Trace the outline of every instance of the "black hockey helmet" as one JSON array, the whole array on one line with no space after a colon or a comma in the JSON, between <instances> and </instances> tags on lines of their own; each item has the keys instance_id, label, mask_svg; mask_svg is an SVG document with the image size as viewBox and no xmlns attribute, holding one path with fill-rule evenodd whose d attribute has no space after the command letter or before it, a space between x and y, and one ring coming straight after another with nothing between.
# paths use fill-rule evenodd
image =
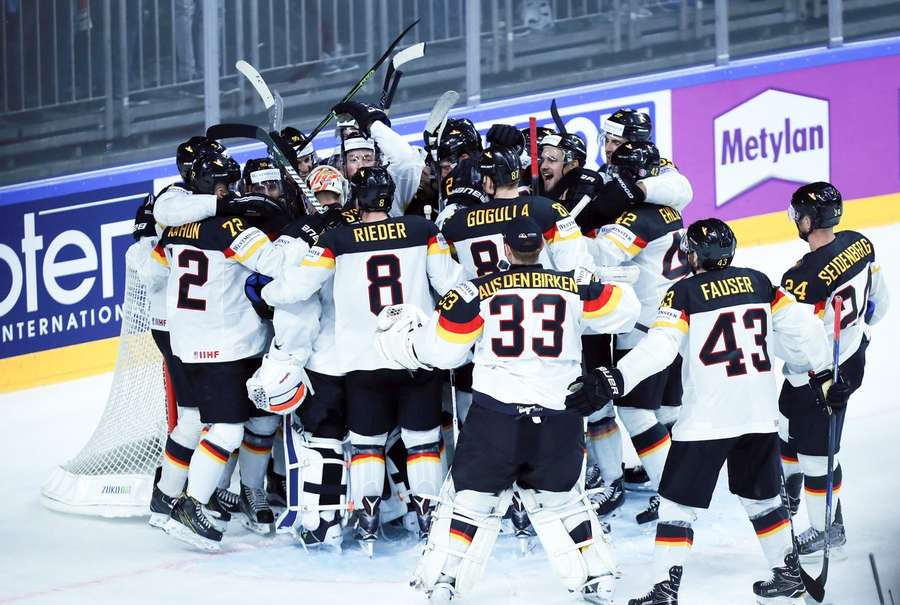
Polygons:
<instances>
[{"instance_id":1,"label":"black hockey helmet","mask_svg":"<svg viewBox=\"0 0 900 605\"><path fill-rule=\"evenodd\" d=\"M357 206L361 211L380 212L387 212L391 209L395 187L393 180L385 167L379 166L361 167L350 180L351 194L351 199L355 200Z\"/></svg>"},{"instance_id":2,"label":"black hockey helmet","mask_svg":"<svg viewBox=\"0 0 900 605\"><path fill-rule=\"evenodd\" d=\"M658 149L652 142L646 141L629 142L619 146L610 159L610 165L615 166L618 173L623 176L636 180L658 175L660 166L660 157Z\"/></svg>"},{"instance_id":3,"label":"black hockey helmet","mask_svg":"<svg viewBox=\"0 0 900 605\"><path fill-rule=\"evenodd\" d=\"M240 167L235 160L217 151L207 150L201 152L192 164L187 180L197 193L210 194L214 193L216 183L224 183L229 186L241 179Z\"/></svg>"},{"instance_id":4,"label":"black hockey helmet","mask_svg":"<svg viewBox=\"0 0 900 605\"><path fill-rule=\"evenodd\" d=\"M520 177L521 167L520 159L516 149L501 147L496 148L492 147L481 153L478 164L478 171L482 177L490 177L496 186L517 185Z\"/></svg>"},{"instance_id":5,"label":"black hockey helmet","mask_svg":"<svg viewBox=\"0 0 900 605\"><path fill-rule=\"evenodd\" d=\"M442 194L447 203L458 203L464 206L476 205L487 201L487 195L483 192L481 178L481 174L475 161L471 159L464 159L459 162L442 182Z\"/></svg>"},{"instance_id":6,"label":"black hockey helmet","mask_svg":"<svg viewBox=\"0 0 900 605\"><path fill-rule=\"evenodd\" d=\"M833 227L839 224L842 214L842 197L839 191L832 185L826 182L815 182L800 187L793 193L790 204L789 213L794 222L798 222L807 215L811 218L811 229L816 229Z\"/></svg>"},{"instance_id":7,"label":"black hockey helmet","mask_svg":"<svg viewBox=\"0 0 900 605\"><path fill-rule=\"evenodd\" d=\"M193 163L200 153L207 150L213 151L225 155L227 150L223 145L214 139L210 139L204 136L194 136L178 146L176 153L176 164L180 175L186 183L189 179L189 174Z\"/></svg>"},{"instance_id":8,"label":"black hockey helmet","mask_svg":"<svg viewBox=\"0 0 900 605\"><path fill-rule=\"evenodd\" d=\"M630 108L620 108L606 119L603 125L603 130L604 134L609 134L624 138L629 141L649 141L651 137L652 127L652 123L649 115Z\"/></svg>"},{"instance_id":9,"label":"black hockey helmet","mask_svg":"<svg viewBox=\"0 0 900 605\"><path fill-rule=\"evenodd\" d=\"M248 159L244 166L241 181L241 192L245 194L256 193L262 193L272 197L280 197L284 195L284 176L281 170L269 157ZM275 182L278 189L269 183Z\"/></svg>"},{"instance_id":10,"label":"black hockey helmet","mask_svg":"<svg viewBox=\"0 0 900 605\"><path fill-rule=\"evenodd\" d=\"M699 265L706 270L713 270L724 269L730 265L736 250L736 238L731 228L724 222L716 218L700 219L690 225L681 241L680 248L685 254L696 253Z\"/></svg>"},{"instance_id":11,"label":"black hockey helmet","mask_svg":"<svg viewBox=\"0 0 900 605\"><path fill-rule=\"evenodd\" d=\"M306 135L298 129L290 126L281 129L280 136L291 146L298 159L311 154L313 162L319 161L316 155L311 141L308 141Z\"/></svg>"},{"instance_id":12,"label":"black hockey helmet","mask_svg":"<svg viewBox=\"0 0 900 605\"><path fill-rule=\"evenodd\" d=\"M578 133L565 133L561 134L553 133L548 134L541 138L539 142L541 146L550 146L560 148L564 153L564 163L567 164L573 161L578 161L583 168L587 158L586 145L584 140Z\"/></svg>"},{"instance_id":13,"label":"black hockey helmet","mask_svg":"<svg viewBox=\"0 0 900 605\"><path fill-rule=\"evenodd\" d=\"M460 155L465 153L473 157L483 150L481 137L471 120L464 118L457 118L448 120L442 132L437 151L437 161L447 160L456 164Z\"/></svg>"}]
</instances>

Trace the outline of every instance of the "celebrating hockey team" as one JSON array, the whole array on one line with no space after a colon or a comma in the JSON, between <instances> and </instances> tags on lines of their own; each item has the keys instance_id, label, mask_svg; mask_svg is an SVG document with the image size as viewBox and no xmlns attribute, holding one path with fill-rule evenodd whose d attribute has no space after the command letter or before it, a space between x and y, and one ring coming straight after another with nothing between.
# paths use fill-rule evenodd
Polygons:
<instances>
[{"instance_id":1,"label":"celebrating hockey team","mask_svg":"<svg viewBox=\"0 0 900 605\"><path fill-rule=\"evenodd\" d=\"M174 150L179 179L139 205L127 260L147 290L153 333L177 401L177 422L167 437L150 504L150 525L199 550L215 551L228 541L231 518L260 535L287 534L300 548L335 557L344 549L359 549L370 558L388 557L387 536L400 534L418 549L417 565L407 570L411 587L436 604L464 598L476 589L498 540L512 539L523 554L540 547L567 591L586 602L611 605L619 578L613 517L654 534L652 562L642 572L643 593L614 596L633 605L677 605L682 579L692 577L691 548L722 471L758 538L768 574L745 588L760 603L799 603L822 592L813 567L853 539L854 517L842 510L840 448L847 407L864 378L867 346L891 303L873 242L857 231L841 230L841 183L805 182L783 204L809 252L800 259L785 259L780 280L737 262L738 233L726 222L712 216L688 223L681 215L695 195L688 178L657 148L651 116L625 106L603 115L598 142L566 128L554 100L551 120L531 124L479 123L438 99L419 147L392 127L386 108L355 97L334 104L335 152L324 154L318 128L247 129L221 123ZM225 146L247 136L261 139L268 148L240 166ZM795 535L792 522L803 501L810 528ZM606 163L589 169L587 150L595 144ZM625 498L640 502L642 513L623 518Z\"/></svg>"}]
</instances>

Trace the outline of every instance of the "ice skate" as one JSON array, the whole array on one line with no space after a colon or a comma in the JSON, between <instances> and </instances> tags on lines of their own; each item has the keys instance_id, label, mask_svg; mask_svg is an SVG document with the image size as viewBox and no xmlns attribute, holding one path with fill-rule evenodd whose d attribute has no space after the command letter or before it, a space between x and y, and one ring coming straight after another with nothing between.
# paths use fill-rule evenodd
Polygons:
<instances>
[{"instance_id":1,"label":"ice skate","mask_svg":"<svg viewBox=\"0 0 900 605\"><path fill-rule=\"evenodd\" d=\"M611 574L600 576L590 577L581 590L581 596L584 601L598 605L612 605L613 602L612 597L614 591L615 577Z\"/></svg>"},{"instance_id":2,"label":"ice skate","mask_svg":"<svg viewBox=\"0 0 900 605\"><path fill-rule=\"evenodd\" d=\"M798 556L792 552L785 556L785 566L773 568L773 574L770 579L753 583L753 591L757 598L758 603L764 605L773 604L804 603L805 588L801 577Z\"/></svg>"},{"instance_id":3,"label":"ice skate","mask_svg":"<svg viewBox=\"0 0 900 605\"><path fill-rule=\"evenodd\" d=\"M168 496L159 489L158 485L154 485L150 505L150 515L149 524L154 527L163 529L169 520L172 509L178 498Z\"/></svg>"},{"instance_id":4,"label":"ice skate","mask_svg":"<svg viewBox=\"0 0 900 605\"><path fill-rule=\"evenodd\" d=\"M240 512L239 505L239 494L236 493L224 488L216 488L214 496L218 501L218 507L226 511L231 514L235 514Z\"/></svg>"},{"instance_id":5,"label":"ice skate","mask_svg":"<svg viewBox=\"0 0 900 605\"><path fill-rule=\"evenodd\" d=\"M683 570L682 566L672 566L669 571L669 579L658 583L645 595L628 601L628 605L677 605L678 601L678 591Z\"/></svg>"},{"instance_id":6,"label":"ice skate","mask_svg":"<svg viewBox=\"0 0 900 605\"><path fill-rule=\"evenodd\" d=\"M169 522L165 526L166 533L197 548L208 551L219 551L222 533L216 529L202 510L202 504L190 496L182 495L173 506Z\"/></svg>"},{"instance_id":7,"label":"ice skate","mask_svg":"<svg viewBox=\"0 0 900 605\"><path fill-rule=\"evenodd\" d=\"M338 550L342 550L342 528L339 517L329 522L321 518L318 527L314 530L310 530L302 526L297 530L297 539L306 548L332 548Z\"/></svg>"},{"instance_id":8,"label":"ice skate","mask_svg":"<svg viewBox=\"0 0 900 605\"><path fill-rule=\"evenodd\" d=\"M242 484L239 505L244 518L242 523L246 528L255 533L262 535L267 535L273 532L274 528L274 515L268 504L264 490L260 488L250 488Z\"/></svg>"},{"instance_id":9,"label":"ice skate","mask_svg":"<svg viewBox=\"0 0 900 605\"><path fill-rule=\"evenodd\" d=\"M599 516L604 517L609 515L624 504L625 496L623 486L623 478L620 477L607 485L599 495L592 499L596 511Z\"/></svg>"},{"instance_id":10,"label":"ice skate","mask_svg":"<svg viewBox=\"0 0 900 605\"><path fill-rule=\"evenodd\" d=\"M224 507L221 500L214 494L208 503L203 507L203 511L217 530L224 533L226 531L228 522L232 519L232 513Z\"/></svg>"},{"instance_id":11,"label":"ice skate","mask_svg":"<svg viewBox=\"0 0 900 605\"><path fill-rule=\"evenodd\" d=\"M624 489L630 491L655 491L650 480L649 476L644 468L640 465L633 467L623 467L623 471Z\"/></svg>"},{"instance_id":12,"label":"ice skate","mask_svg":"<svg viewBox=\"0 0 900 605\"><path fill-rule=\"evenodd\" d=\"M374 554L374 544L377 539L377 535L380 525L380 510L381 498L377 496L365 496L362 500L362 507L356 511L357 516L354 533L354 539L358 541L361 547L371 559Z\"/></svg>"},{"instance_id":13,"label":"ice skate","mask_svg":"<svg viewBox=\"0 0 900 605\"><path fill-rule=\"evenodd\" d=\"M432 521L432 512L431 501L425 498L418 496L412 496L412 502L417 522L419 541L427 541Z\"/></svg>"},{"instance_id":14,"label":"ice skate","mask_svg":"<svg viewBox=\"0 0 900 605\"><path fill-rule=\"evenodd\" d=\"M514 529L514 534L517 540L520 557L526 555L533 547L533 539L536 535L536 533L526 511L518 494L514 494L510 508L511 521Z\"/></svg>"},{"instance_id":15,"label":"ice skate","mask_svg":"<svg viewBox=\"0 0 900 605\"><path fill-rule=\"evenodd\" d=\"M814 562L823 558L825 543L825 532L811 527L797 536L797 549L802 561ZM829 556L834 560L842 560L846 557L842 548L846 543L846 534L839 502L835 511L834 519L830 527Z\"/></svg>"},{"instance_id":16,"label":"ice skate","mask_svg":"<svg viewBox=\"0 0 900 605\"><path fill-rule=\"evenodd\" d=\"M636 522L639 524L646 524L658 520L658 511L660 500L659 495L653 495L649 500L647 508L636 515Z\"/></svg>"}]
</instances>

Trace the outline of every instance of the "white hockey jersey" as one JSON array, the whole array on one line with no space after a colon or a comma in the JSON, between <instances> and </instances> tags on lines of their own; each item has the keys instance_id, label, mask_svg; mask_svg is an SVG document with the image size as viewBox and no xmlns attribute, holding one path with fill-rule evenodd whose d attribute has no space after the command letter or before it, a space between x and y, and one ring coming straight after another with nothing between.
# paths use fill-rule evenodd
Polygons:
<instances>
[{"instance_id":1,"label":"white hockey jersey","mask_svg":"<svg viewBox=\"0 0 900 605\"><path fill-rule=\"evenodd\" d=\"M154 259L169 270L167 285L167 316L173 353L185 363L213 363L231 361L260 355L269 344L270 328L255 312L244 292L245 279L253 272L276 276L282 265L283 255L260 230L247 225L243 219L235 217L214 217L199 222L166 228L154 251Z\"/></svg>"},{"instance_id":2,"label":"white hockey jersey","mask_svg":"<svg viewBox=\"0 0 900 605\"><path fill-rule=\"evenodd\" d=\"M588 247L597 265L615 265L632 264L640 269L639 279L633 287L641 303L641 312L636 329L616 339L617 348L625 350L633 348L644 336L655 317L663 295L673 283L689 273L686 258L679 245L684 232L681 215L677 210L669 207L641 203L624 212L614 223L602 226L595 238L586 238Z\"/></svg>"},{"instance_id":3,"label":"white hockey jersey","mask_svg":"<svg viewBox=\"0 0 900 605\"><path fill-rule=\"evenodd\" d=\"M819 322L796 303L792 295L773 285L763 273L749 268L729 267L684 278L672 286L665 295L648 335L618 363L626 392L646 378L670 365L678 353L682 354L683 408L673 431L673 439L681 441L722 439L750 433L769 433L777 430L779 416L777 404L776 381L770 354L773 342L780 342L781 350L790 352L790 361L804 363L817 371L830 366L828 346Z\"/></svg>"},{"instance_id":4,"label":"white hockey jersey","mask_svg":"<svg viewBox=\"0 0 900 605\"><path fill-rule=\"evenodd\" d=\"M341 372L387 368L400 369L399 365L389 363L378 354L374 346L377 314L386 306L409 302L423 308L433 308L430 286L441 296L461 280L461 268L450 256L449 247L432 222L417 216L404 216L371 223L342 226L324 233L310 250L300 266L286 267L282 278L275 280L263 289L263 298L275 307L309 298L330 281L333 288L336 348L339 362L337 369Z\"/></svg>"},{"instance_id":5,"label":"white hockey jersey","mask_svg":"<svg viewBox=\"0 0 900 605\"><path fill-rule=\"evenodd\" d=\"M481 393L501 402L526 406L535 405L557 410L563 410L568 385L581 374L582 346L580 335L589 328L600 333L622 332L632 329L640 308L631 286L594 283L588 271L559 272L545 269L539 265L528 266L516 265L506 271L464 282L448 293L439 303L429 322L416 333L414 346L418 359L434 367L453 368L462 364L475 343L472 393Z\"/></svg>"}]
</instances>

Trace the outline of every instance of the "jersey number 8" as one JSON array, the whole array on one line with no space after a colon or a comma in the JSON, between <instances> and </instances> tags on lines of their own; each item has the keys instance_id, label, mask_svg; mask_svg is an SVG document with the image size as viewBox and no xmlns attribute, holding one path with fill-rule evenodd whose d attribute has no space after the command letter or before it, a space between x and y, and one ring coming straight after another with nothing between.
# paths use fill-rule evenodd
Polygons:
<instances>
[{"instance_id":1,"label":"jersey number 8","mask_svg":"<svg viewBox=\"0 0 900 605\"><path fill-rule=\"evenodd\" d=\"M370 311L377 316L384 307L403 303L403 292L400 280L401 272L400 259L395 255L389 254L371 256L366 263L366 270L369 283L368 292ZM383 293L386 289L390 297L387 301L383 300Z\"/></svg>"}]
</instances>

